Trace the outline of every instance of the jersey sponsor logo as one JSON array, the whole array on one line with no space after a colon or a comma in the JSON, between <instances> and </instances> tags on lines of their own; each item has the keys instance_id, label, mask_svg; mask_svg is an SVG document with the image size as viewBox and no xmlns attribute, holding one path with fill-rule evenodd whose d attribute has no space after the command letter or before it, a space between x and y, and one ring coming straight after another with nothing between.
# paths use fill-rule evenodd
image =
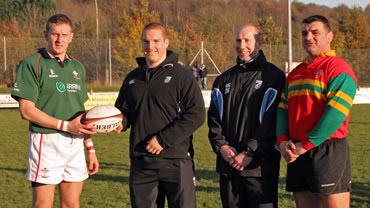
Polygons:
<instances>
[{"instance_id":1,"label":"jersey sponsor logo","mask_svg":"<svg viewBox=\"0 0 370 208\"><path fill-rule=\"evenodd\" d=\"M67 83L67 88L68 92L76 92L80 90L80 85L79 84L71 83Z\"/></svg>"},{"instance_id":2,"label":"jersey sponsor logo","mask_svg":"<svg viewBox=\"0 0 370 208\"><path fill-rule=\"evenodd\" d=\"M67 91L70 92L76 92L80 90L81 88L79 84L73 83L69 83L65 84L62 82L57 82L56 85L57 90L61 93L63 93Z\"/></svg>"},{"instance_id":3,"label":"jersey sponsor logo","mask_svg":"<svg viewBox=\"0 0 370 208\"><path fill-rule=\"evenodd\" d=\"M255 87L255 89L260 89L262 85L263 81L261 80L256 80Z\"/></svg>"},{"instance_id":4,"label":"jersey sponsor logo","mask_svg":"<svg viewBox=\"0 0 370 208\"><path fill-rule=\"evenodd\" d=\"M76 80L80 80L80 78L78 76L78 72L75 71L75 70L72 72L74 76L75 81Z\"/></svg>"},{"instance_id":5,"label":"jersey sponsor logo","mask_svg":"<svg viewBox=\"0 0 370 208\"><path fill-rule=\"evenodd\" d=\"M129 81L129 85L130 85L135 83L135 79L133 79Z\"/></svg>"},{"instance_id":6,"label":"jersey sponsor logo","mask_svg":"<svg viewBox=\"0 0 370 208\"><path fill-rule=\"evenodd\" d=\"M57 73L56 75L53 69L50 69L50 73L49 76L50 78L54 78L58 77Z\"/></svg>"},{"instance_id":7,"label":"jersey sponsor logo","mask_svg":"<svg viewBox=\"0 0 370 208\"><path fill-rule=\"evenodd\" d=\"M172 77L170 76L166 76L164 80L164 83L167 84L171 81Z\"/></svg>"},{"instance_id":8,"label":"jersey sponsor logo","mask_svg":"<svg viewBox=\"0 0 370 208\"><path fill-rule=\"evenodd\" d=\"M225 86L225 94L229 94L230 92L231 87L231 83L226 83Z\"/></svg>"},{"instance_id":9,"label":"jersey sponsor logo","mask_svg":"<svg viewBox=\"0 0 370 208\"><path fill-rule=\"evenodd\" d=\"M56 88L60 93L64 93L66 90L66 85L62 82L56 82Z\"/></svg>"}]
</instances>

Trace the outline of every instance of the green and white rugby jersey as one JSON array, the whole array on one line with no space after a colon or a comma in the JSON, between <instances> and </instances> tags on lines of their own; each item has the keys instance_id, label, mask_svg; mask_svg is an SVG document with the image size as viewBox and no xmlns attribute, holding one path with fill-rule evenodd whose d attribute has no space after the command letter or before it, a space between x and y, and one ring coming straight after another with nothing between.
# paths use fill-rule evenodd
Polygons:
<instances>
[{"instance_id":1,"label":"green and white rugby jersey","mask_svg":"<svg viewBox=\"0 0 370 208\"><path fill-rule=\"evenodd\" d=\"M84 67L80 62L67 55L64 61L64 67L58 62L58 58L52 57L47 53L45 49L39 49L37 53L22 60L17 67L17 73L15 86L11 94L14 99L22 98L34 102L37 108L51 116L63 120L71 120L75 117L84 112L84 103L88 98L85 83L86 76ZM30 123L29 131L40 133L53 133L58 132L58 130L42 127L32 123Z\"/></svg>"}]
</instances>

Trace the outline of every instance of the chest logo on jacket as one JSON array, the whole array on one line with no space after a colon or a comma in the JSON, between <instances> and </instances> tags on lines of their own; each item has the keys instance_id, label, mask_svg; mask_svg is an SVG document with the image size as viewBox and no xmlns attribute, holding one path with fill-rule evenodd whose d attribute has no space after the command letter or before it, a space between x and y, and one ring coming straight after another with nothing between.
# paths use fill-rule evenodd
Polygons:
<instances>
[{"instance_id":1,"label":"chest logo on jacket","mask_svg":"<svg viewBox=\"0 0 370 208\"><path fill-rule=\"evenodd\" d=\"M225 86L225 94L229 94L230 92L231 87L231 83L226 83Z\"/></svg>"},{"instance_id":2,"label":"chest logo on jacket","mask_svg":"<svg viewBox=\"0 0 370 208\"><path fill-rule=\"evenodd\" d=\"M166 76L164 80L164 83L167 84L171 81L172 77L170 76Z\"/></svg>"},{"instance_id":3,"label":"chest logo on jacket","mask_svg":"<svg viewBox=\"0 0 370 208\"><path fill-rule=\"evenodd\" d=\"M263 81L261 80L256 80L255 87L255 89L260 89L262 85Z\"/></svg>"},{"instance_id":4,"label":"chest logo on jacket","mask_svg":"<svg viewBox=\"0 0 370 208\"><path fill-rule=\"evenodd\" d=\"M129 81L129 85L131 85L135 83L135 79L133 79Z\"/></svg>"}]
</instances>

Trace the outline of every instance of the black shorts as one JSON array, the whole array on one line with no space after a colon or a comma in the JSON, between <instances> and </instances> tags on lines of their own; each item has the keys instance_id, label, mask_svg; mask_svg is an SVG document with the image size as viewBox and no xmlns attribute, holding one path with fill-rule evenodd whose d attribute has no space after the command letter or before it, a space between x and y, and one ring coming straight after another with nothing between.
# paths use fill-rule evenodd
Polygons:
<instances>
[{"instance_id":1,"label":"black shorts","mask_svg":"<svg viewBox=\"0 0 370 208\"><path fill-rule=\"evenodd\" d=\"M333 194L337 193L350 192L351 188L351 173L350 168L349 147L347 139L335 139L327 140L318 146L310 150L304 154L298 157L296 161L288 164L286 186L286 191L293 192L309 191L313 193L324 194Z\"/></svg>"},{"instance_id":2,"label":"black shorts","mask_svg":"<svg viewBox=\"0 0 370 208\"><path fill-rule=\"evenodd\" d=\"M246 207L253 208L257 208L263 204L272 204L274 208L278 207L278 182L279 178L278 176L266 177L255 177L227 176L220 175L219 182L222 207L233 208L242 208Z\"/></svg>"}]
</instances>

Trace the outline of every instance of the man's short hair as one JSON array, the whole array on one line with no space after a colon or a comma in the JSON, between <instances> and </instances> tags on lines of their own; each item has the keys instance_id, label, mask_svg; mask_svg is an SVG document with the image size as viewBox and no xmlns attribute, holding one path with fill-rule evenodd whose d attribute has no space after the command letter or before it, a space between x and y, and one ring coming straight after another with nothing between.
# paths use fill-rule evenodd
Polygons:
<instances>
[{"instance_id":1,"label":"man's short hair","mask_svg":"<svg viewBox=\"0 0 370 208\"><path fill-rule=\"evenodd\" d=\"M142 35L142 39L143 37L143 35L146 30L153 29L158 29L162 31L162 36L163 34L164 39L167 39L167 35L168 35L167 31L163 24L155 22L153 22L148 24L143 28Z\"/></svg>"},{"instance_id":2,"label":"man's short hair","mask_svg":"<svg viewBox=\"0 0 370 208\"><path fill-rule=\"evenodd\" d=\"M254 26L256 25L253 26L256 28L256 33L255 37L256 41L261 41L261 43L263 39L263 35L261 31L258 26Z\"/></svg>"},{"instance_id":3,"label":"man's short hair","mask_svg":"<svg viewBox=\"0 0 370 208\"><path fill-rule=\"evenodd\" d=\"M313 15L308 17L302 21L302 24L311 24L313 22L318 21L323 23L325 28L330 32L331 31L331 27L329 22L327 18L321 15Z\"/></svg>"},{"instance_id":4,"label":"man's short hair","mask_svg":"<svg viewBox=\"0 0 370 208\"><path fill-rule=\"evenodd\" d=\"M258 26L251 24L245 24L241 26L237 29L236 36L240 31L241 30L246 27L251 27L255 28L255 32L256 32L255 36L255 40L258 41L262 41L263 35L262 37L262 33Z\"/></svg>"},{"instance_id":5,"label":"man's short hair","mask_svg":"<svg viewBox=\"0 0 370 208\"><path fill-rule=\"evenodd\" d=\"M73 31L73 25L71 20L70 19L70 18L63 14L56 14L52 16L47 20L46 27L46 32L48 32L50 28L50 24L52 24L53 23L58 25L59 24L68 24L71 28Z\"/></svg>"}]
</instances>

